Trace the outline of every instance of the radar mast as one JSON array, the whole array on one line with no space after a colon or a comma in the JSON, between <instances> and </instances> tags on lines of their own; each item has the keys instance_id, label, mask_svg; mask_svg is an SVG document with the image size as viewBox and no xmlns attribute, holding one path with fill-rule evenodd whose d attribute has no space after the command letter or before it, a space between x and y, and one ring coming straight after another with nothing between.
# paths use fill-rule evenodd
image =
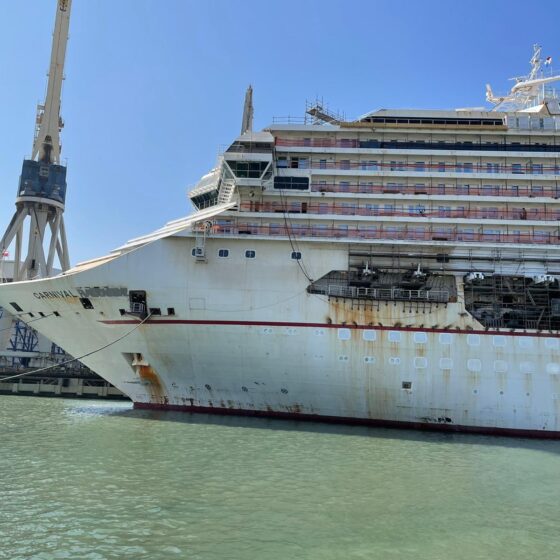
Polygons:
<instances>
[{"instance_id":1,"label":"radar mast","mask_svg":"<svg viewBox=\"0 0 560 560\"><path fill-rule=\"evenodd\" d=\"M533 47L533 55L530 61L531 66L531 70L528 75L511 78L515 83L507 95L499 96L495 96L490 85L486 84L486 100L495 106L492 110L509 111L526 111L544 104L549 101L558 101L558 97L555 91L545 87L546 84L560 80L560 74L546 76L542 69L541 46L536 43ZM544 65L548 65L551 59L549 56Z\"/></svg>"}]
</instances>

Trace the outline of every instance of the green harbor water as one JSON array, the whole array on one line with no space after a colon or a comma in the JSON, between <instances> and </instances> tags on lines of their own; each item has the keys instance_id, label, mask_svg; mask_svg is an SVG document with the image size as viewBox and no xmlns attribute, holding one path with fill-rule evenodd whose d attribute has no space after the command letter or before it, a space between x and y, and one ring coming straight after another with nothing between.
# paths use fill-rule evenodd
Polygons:
<instances>
[{"instance_id":1,"label":"green harbor water","mask_svg":"<svg viewBox=\"0 0 560 560\"><path fill-rule=\"evenodd\" d=\"M250 559L427 559L551 559L560 557L560 442L414 432L282 421L132 410L129 403L0 396L0 558L5 559Z\"/></svg>"}]
</instances>

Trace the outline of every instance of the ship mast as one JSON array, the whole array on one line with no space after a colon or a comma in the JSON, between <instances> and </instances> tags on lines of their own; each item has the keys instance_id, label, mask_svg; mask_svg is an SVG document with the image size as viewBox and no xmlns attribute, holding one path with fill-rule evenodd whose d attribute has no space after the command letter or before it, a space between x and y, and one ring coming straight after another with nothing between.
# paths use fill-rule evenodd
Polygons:
<instances>
[{"instance_id":1,"label":"ship mast","mask_svg":"<svg viewBox=\"0 0 560 560\"><path fill-rule=\"evenodd\" d=\"M246 91L244 106L242 121L241 132L242 135L246 132L251 132L253 128L253 112L254 114L253 105L253 90L250 84Z\"/></svg>"},{"instance_id":2,"label":"ship mast","mask_svg":"<svg viewBox=\"0 0 560 560\"><path fill-rule=\"evenodd\" d=\"M555 93L546 90L545 85L546 84L560 80L560 75L555 75L545 76L541 69L542 65L541 54L541 46L536 43L533 47L533 55L530 61L531 69L529 75L512 78L515 82L509 93L503 96L495 96L489 83L486 86L486 100L495 106L492 110L507 110L520 111L546 103L546 102L558 99ZM545 64L549 63L549 58Z\"/></svg>"},{"instance_id":3,"label":"ship mast","mask_svg":"<svg viewBox=\"0 0 560 560\"><path fill-rule=\"evenodd\" d=\"M57 0L57 7L53 37L46 98L43 105L37 105L37 117L31 159L24 159L16 201L16 211L0 243L2 255L15 238L14 281L48 276L52 275L55 253L63 270L69 269L69 257L63 217L66 192L66 167L60 164L60 134L63 124L60 114L61 94L65 56L68 38L70 13L72 0ZM22 260L24 226L28 217L30 218L27 247L27 255ZM46 257L45 248L47 226L50 230L50 239Z\"/></svg>"}]
</instances>

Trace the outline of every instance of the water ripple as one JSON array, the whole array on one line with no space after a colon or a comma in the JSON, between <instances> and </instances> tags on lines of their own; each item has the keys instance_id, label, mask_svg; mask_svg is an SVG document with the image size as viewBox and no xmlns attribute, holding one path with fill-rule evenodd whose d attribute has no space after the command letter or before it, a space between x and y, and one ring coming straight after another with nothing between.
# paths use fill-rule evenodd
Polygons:
<instances>
[{"instance_id":1,"label":"water ripple","mask_svg":"<svg viewBox=\"0 0 560 560\"><path fill-rule=\"evenodd\" d=\"M240 418L227 418L131 410L129 404L2 396L0 410L0 559L156 559L183 558L209 560L274 559L488 559L555 557L560 541L556 520L560 513L560 485L556 483L560 465L560 443L448 434L434 434Z\"/></svg>"}]
</instances>

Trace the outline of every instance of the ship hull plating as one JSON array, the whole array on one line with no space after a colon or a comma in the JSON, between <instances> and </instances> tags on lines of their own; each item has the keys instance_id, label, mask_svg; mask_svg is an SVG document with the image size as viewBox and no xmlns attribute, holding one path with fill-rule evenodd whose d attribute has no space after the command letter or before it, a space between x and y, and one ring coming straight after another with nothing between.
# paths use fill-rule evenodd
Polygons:
<instances>
[{"instance_id":1,"label":"ship hull plating","mask_svg":"<svg viewBox=\"0 0 560 560\"><path fill-rule=\"evenodd\" d=\"M18 304L24 317L45 315L32 325L75 356L89 355L82 361L134 400L136 407L345 422L401 427L558 438L560 430L560 345L557 333L485 329L464 308L461 289L457 301L427 305L413 302L358 301L308 293L309 280L291 258L287 241L211 239L206 247L211 257L201 264L190 255L194 239L170 237L158 240L129 253L72 271L62 277L0 286L0 305ZM347 265L347 247L316 243L312 245L299 244L308 270L316 277ZM145 321L127 314L132 290L145 290L152 315ZM246 248L255 248L261 262L243 261ZM228 260L215 257L223 247L230 251Z\"/></svg>"}]
</instances>

